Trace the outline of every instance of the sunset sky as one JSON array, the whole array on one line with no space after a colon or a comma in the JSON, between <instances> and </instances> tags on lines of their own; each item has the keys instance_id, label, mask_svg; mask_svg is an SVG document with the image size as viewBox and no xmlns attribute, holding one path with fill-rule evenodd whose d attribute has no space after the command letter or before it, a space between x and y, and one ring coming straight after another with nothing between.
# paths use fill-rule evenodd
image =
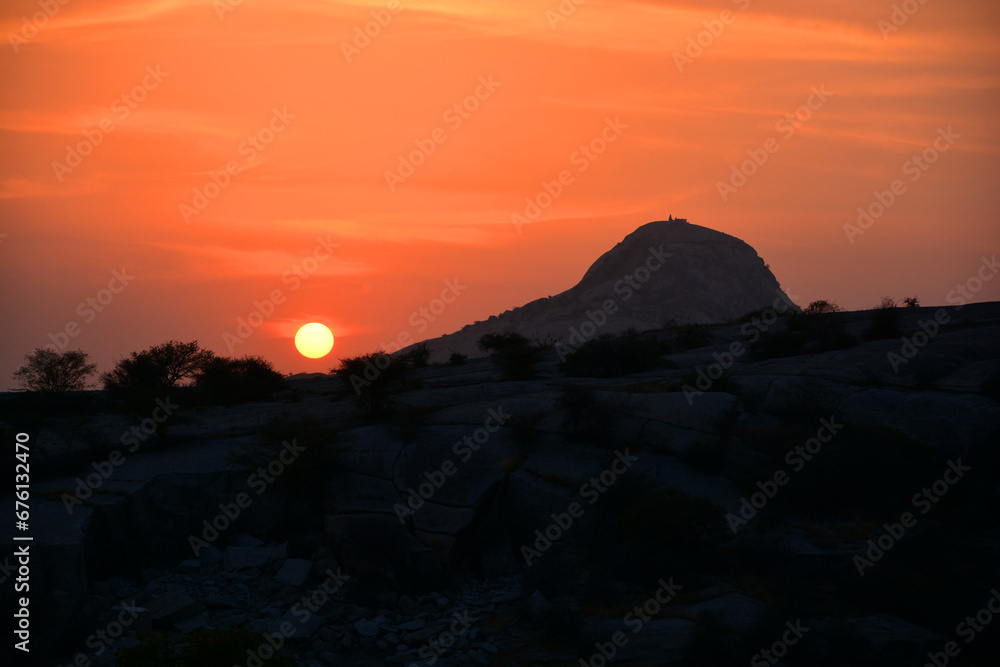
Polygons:
<instances>
[{"instance_id":1,"label":"sunset sky","mask_svg":"<svg viewBox=\"0 0 1000 667\"><path fill-rule=\"evenodd\" d=\"M197 341L220 354L262 354L284 372L326 371L342 356L371 351L400 337L429 338L573 286L596 258L641 224L673 215L737 236L754 246L798 304L825 297L851 309L873 306L884 296L918 296L924 305L946 304L946 295L1000 248L1000 5L994 0L877 0L718 0L714 2L611 0L348 1L296 0L7 0L0 9L0 139L1 389L25 354L73 330L66 349L83 348L105 372L118 356L172 339ZM313 320L333 328L337 345L323 360L304 359L291 344L296 328ZM861 235L844 231L895 182L899 195ZM251 335L233 345L238 323L276 295L281 297ZM465 288L434 322L418 314L446 290L446 280ZM999 280L986 283L974 301L1000 300ZM545 192L562 174L566 183L550 203ZM549 204L534 215L529 200Z\"/></svg>"}]
</instances>

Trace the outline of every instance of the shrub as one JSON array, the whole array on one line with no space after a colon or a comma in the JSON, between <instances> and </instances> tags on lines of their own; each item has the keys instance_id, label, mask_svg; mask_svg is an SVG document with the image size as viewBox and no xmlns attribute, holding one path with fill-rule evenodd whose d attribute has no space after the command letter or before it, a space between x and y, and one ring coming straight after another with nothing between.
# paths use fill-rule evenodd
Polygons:
<instances>
[{"instance_id":1,"label":"shrub","mask_svg":"<svg viewBox=\"0 0 1000 667\"><path fill-rule=\"evenodd\" d=\"M876 340L897 338L901 336L900 317L895 300L890 297L884 297L879 305L874 309L869 326L864 335L865 340L871 341Z\"/></svg>"},{"instance_id":2,"label":"shrub","mask_svg":"<svg viewBox=\"0 0 1000 667\"><path fill-rule=\"evenodd\" d=\"M478 340L478 345L481 350L490 354L498 371L505 379L522 379L534 377L534 367L540 357L541 348L538 344L515 332L508 332L500 334L485 334Z\"/></svg>"},{"instance_id":3,"label":"shrub","mask_svg":"<svg viewBox=\"0 0 1000 667\"><path fill-rule=\"evenodd\" d=\"M263 400L288 387L282 375L275 370L270 362L259 356L245 356L240 358L214 357L205 362L197 372L195 384L204 401L229 404Z\"/></svg>"},{"instance_id":4,"label":"shrub","mask_svg":"<svg viewBox=\"0 0 1000 667\"><path fill-rule=\"evenodd\" d=\"M171 389L192 380L215 355L211 351L202 349L196 341L186 343L171 341L140 352L132 352L130 356L119 360L113 370L102 375L103 386L110 396L123 399L132 406L143 406L155 398L163 396Z\"/></svg>"},{"instance_id":5,"label":"shrub","mask_svg":"<svg viewBox=\"0 0 1000 667\"><path fill-rule=\"evenodd\" d=\"M570 429L572 436L587 441L597 443L606 443L612 446L616 444L613 435L618 418L607 399L598 397L591 388L574 385L565 387L557 403L558 407L564 412L563 425Z\"/></svg>"},{"instance_id":6,"label":"shrub","mask_svg":"<svg viewBox=\"0 0 1000 667\"><path fill-rule=\"evenodd\" d=\"M449 358L449 365L453 366L457 366L466 364L468 357L467 355L457 352L453 352Z\"/></svg>"},{"instance_id":7,"label":"shrub","mask_svg":"<svg viewBox=\"0 0 1000 667\"><path fill-rule=\"evenodd\" d=\"M415 368L422 368L427 367L431 354L431 350L426 342L422 342L417 344L405 355L405 359Z\"/></svg>"},{"instance_id":8,"label":"shrub","mask_svg":"<svg viewBox=\"0 0 1000 667\"><path fill-rule=\"evenodd\" d=\"M906 308L915 308L919 307L919 300L917 296L907 297L903 298L903 302Z\"/></svg>"},{"instance_id":9,"label":"shrub","mask_svg":"<svg viewBox=\"0 0 1000 667\"><path fill-rule=\"evenodd\" d=\"M83 390L86 386L88 377L94 374L97 365L88 363L89 356L78 349L59 353L47 348L36 348L32 354L25 356L25 364L19 367L13 374L13 378L19 382L23 388L29 391L52 392L61 392Z\"/></svg>"},{"instance_id":10,"label":"shrub","mask_svg":"<svg viewBox=\"0 0 1000 667\"><path fill-rule=\"evenodd\" d=\"M659 357L666 351L667 346L654 338L643 338L634 330L630 330L620 335L605 334L584 343L574 351L567 355L560 368L568 375L576 377L611 377L652 370L662 365Z\"/></svg>"},{"instance_id":11,"label":"shrub","mask_svg":"<svg viewBox=\"0 0 1000 667\"><path fill-rule=\"evenodd\" d=\"M790 313L784 321L784 328L774 331L763 331L758 339L751 347L753 354L759 358L773 358L837 350L856 345L859 341L846 331L842 314L838 306L826 301L812 302L803 313Z\"/></svg>"},{"instance_id":12,"label":"shrub","mask_svg":"<svg viewBox=\"0 0 1000 667\"><path fill-rule=\"evenodd\" d=\"M803 311L804 314L809 315L822 314L840 312L843 310L834 302L826 300L817 300L810 303Z\"/></svg>"},{"instance_id":13,"label":"shrub","mask_svg":"<svg viewBox=\"0 0 1000 667\"><path fill-rule=\"evenodd\" d=\"M355 406L359 413L367 416L376 417L383 415L391 409L391 395L400 388L400 381L405 377L407 370L405 361L380 350L372 353L341 359L339 367L330 371L351 387L355 394Z\"/></svg>"}]
</instances>

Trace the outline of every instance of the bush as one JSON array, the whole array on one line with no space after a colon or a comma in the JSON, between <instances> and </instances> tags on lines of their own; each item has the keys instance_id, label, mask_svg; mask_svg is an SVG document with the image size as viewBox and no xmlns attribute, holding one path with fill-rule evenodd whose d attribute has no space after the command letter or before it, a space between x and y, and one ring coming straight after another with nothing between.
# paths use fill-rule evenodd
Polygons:
<instances>
[{"instance_id":1,"label":"bush","mask_svg":"<svg viewBox=\"0 0 1000 667\"><path fill-rule=\"evenodd\" d=\"M83 390L87 384L87 378L94 374L97 365L87 363L89 358L87 354L79 350L73 350L59 353L47 348L36 348L32 354L25 356L25 364L19 367L13 374L13 378L19 382L24 390L44 392L61 392Z\"/></svg>"},{"instance_id":2,"label":"bush","mask_svg":"<svg viewBox=\"0 0 1000 667\"><path fill-rule=\"evenodd\" d=\"M879 305L874 309L869 327L863 337L868 341L897 338L901 336L900 317L896 302L890 297L884 297Z\"/></svg>"},{"instance_id":3,"label":"bush","mask_svg":"<svg viewBox=\"0 0 1000 667\"><path fill-rule=\"evenodd\" d=\"M457 366L466 364L468 359L467 355L457 352L453 352L449 358L449 365L453 366Z\"/></svg>"},{"instance_id":4,"label":"bush","mask_svg":"<svg viewBox=\"0 0 1000 667\"><path fill-rule=\"evenodd\" d=\"M812 302L803 310L803 314L808 315L825 314L830 313L841 312L842 310L835 302L824 300L817 300Z\"/></svg>"},{"instance_id":5,"label":"bush","mask_svg":"<svg viewBox=\"0 0 1000 667\"><path fill-rule=\"evenodd\" d=\"M164 633L136 633L139 644L130 648L123 648L117 655L116 663L118 667L216 667L220 665L245 664L248 654L256 655L262 646L272 647L264 635L248 629L239 628L228 630L199 630L181 639L174 638ZM296 663L279 653L271 656L267 663L269 667L295 667Z\"/></svg>"},{"instance_id":6,"label":"bush","mask_svg":"<svg viewBox=\"0 0 1000 667\"><path fill-rule=\"evenodd\" d=\"M654 338L643 338L634 330L630 330L620 335L606 334L587 342L566 356L560 368L568 375L576 377L611 377L652 370L662 365L660 357L667 350L667 346Z\"/></svg>"},{"instance_id":7,"label":"bush","mask_svg":"<svg viewBox=\"0 0 1000 667\"><path fill-rule=\"evenodd\" d=\"M791 313L784 319L784 329L772 331L763 331L758 339L750 348L756 357L764 359L838 350L856 345L860 342L846 331L842 313L837 305L826 301L812 302L803 313Z\"/></svg>"},{"instance_id":8,"label":"bush","mask_svg":"<svg viewBox=\"0 0 1000 667\"><path fill-rule=\"evenodd\" d=\"M569 428L572 436L590 442L607 444L613 446L617 444L613 436L618 418L607 399L597 397L591 388L574 385L569 385L563 391L556 405L564 412L563 423L564 427Z\"/></svg>"},{"instance_id":9,"label":"bush","mask_svg":"<svg viewBox=\"0 0 1000 667\"><path fill-rule=\"evenodd\" d=\"M427 367L431 354L431 350L426 342L422 342L415 345L410 351L406 353L405 358L414 368L423 368Z\"/></svg>"},{"instance_id":10,"label":"bush","mask_svg":"<svg viewBox=\"0 0 1000 667\"><path fill-rule=\"evenodd\" d=\"M497 369L505 379L522 379L534 377L534 367L540 357L541 347L520 334L512 332L500 334L486 334L479 339L478 344L481 351L489 353Z\"/></svg>"},{"instance_id":11,"label":"bush","mask_svg":"<svg viewBox=\"0 0 1000 667\"><path fill-rule=\"evenodd\" d=\"M400 385L407 372L406 361L381 351L340 359L340 366L330 371L351 387L355 395L355 407L360 414L372 417L382 416L391 409L391 395L400 389Z\"/></svg>"},{"instance_id":12,"label":"bush","mask_svg":"<svg viewBox=\"0 0 1000 667\"><path fill-rule=\"evenodd\" d=\"M215 357L205 362L197 372L195 385L205 402L229 404L263 400L287 388L287 384L282 375L275 370L270 362L259 356L245 356L240 358Z\"/></svg>"},{"instance_id":13,"label":"bush","mask_svg":"<svg viewBox=\"0 0 1000 667\"><path fill-rule=\"evenodd\" d=\"M164 396L172 389L193 380L196 376L215 355L211 351L202 349L196 341L185 343L171 341L140 352L132 352L130 356L119 360L113 370L102 375L102 382L110 397L124 399L131 407L143 407L156 398Z\"/></svg>"}]
</instances>

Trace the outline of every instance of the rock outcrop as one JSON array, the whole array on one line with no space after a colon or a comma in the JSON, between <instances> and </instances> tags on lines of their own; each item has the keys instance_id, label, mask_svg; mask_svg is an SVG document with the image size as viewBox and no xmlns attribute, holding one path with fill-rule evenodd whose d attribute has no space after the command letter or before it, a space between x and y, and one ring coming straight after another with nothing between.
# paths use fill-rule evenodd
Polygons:
<instances>
[{"instance_id":1,"label":"rock outcrop","mask_svg":"<svg viewBox=\"0 0 1000 667\"><path fill-rule=\"evenodd\" d=\"M596 260L576 286L557 295L536 300L485 321L466 326L460 331L427 341L434 361L444 361L452 351L478 357L477 341L483 334L513 331L530 338L552 343L567 339L582 328L584 336L619 332L632 328L642 331L684 324L712 324L731 321L751 312L779 304L782 310L797 310L763 260L751 246L735 237L681 220L669 220L646 223Z\"/></svg>"}]
</instances>

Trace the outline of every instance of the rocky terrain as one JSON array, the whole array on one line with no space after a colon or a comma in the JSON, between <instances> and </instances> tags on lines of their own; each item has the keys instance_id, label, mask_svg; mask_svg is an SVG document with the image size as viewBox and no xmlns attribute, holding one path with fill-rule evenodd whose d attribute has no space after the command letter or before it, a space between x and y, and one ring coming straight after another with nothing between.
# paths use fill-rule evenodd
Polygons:
<instances>
[{"instance_id":1,"label":"rocky terrain","mask_svg":"<svg viewBox=\"0 0 1000 667\"><path fill-rule=\"evenodd\" d=\"M335 376L298 377L274 400L228 407L192 405L182 389L168 400L177 406L163 421L103 409L99 391L41 417L7 394L0 405L6 430L32 434L32 586L35 664L166 664L163 651L212 651L213 642L243 642L241 665L407 665L922 665L954 644L958 664L993 665L999 634L988 605L1000 585L998 402L1000 304L897 309L900 336L864 340L883 312L833 313L818 321L767 311L769 283L761 283L757 316L702 328L656 328L626 343L660 348L641 372L567 375L556 347L544 348L530 378L506 379L488 358L411 370L394 388L385 414L360 414L351 387ZM950 317L934 336L912 336L944 309ZM127 434L142 434L134 453L123 446ZM14 577L8 554L1 577ZM829 330L844 339L831 347ZM266 638L282 647L275 657Z\"/></svg>"}]
</instances>

